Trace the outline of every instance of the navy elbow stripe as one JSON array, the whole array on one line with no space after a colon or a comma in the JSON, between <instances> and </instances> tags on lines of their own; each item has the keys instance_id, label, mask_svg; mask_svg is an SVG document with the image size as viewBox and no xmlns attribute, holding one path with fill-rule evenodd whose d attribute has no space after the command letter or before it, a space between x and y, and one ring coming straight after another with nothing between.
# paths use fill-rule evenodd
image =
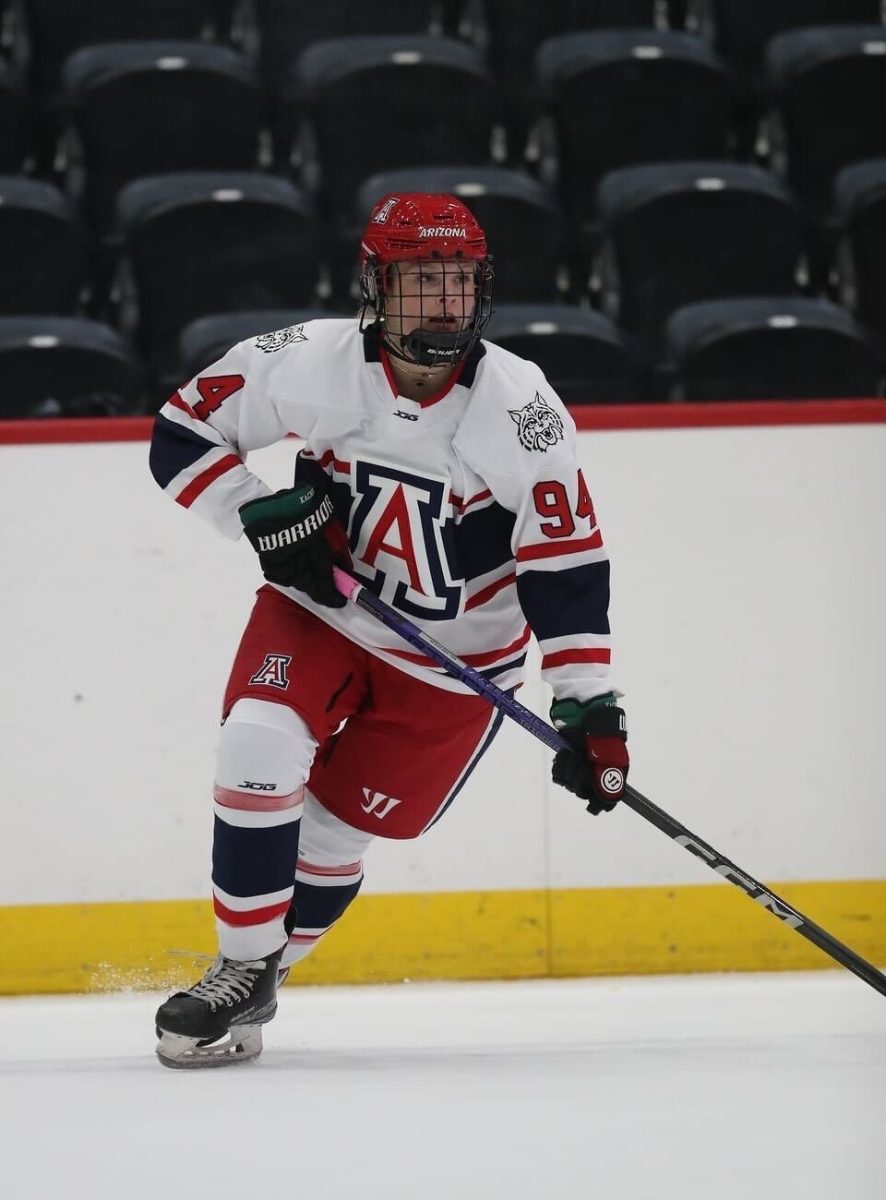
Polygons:
<instances>
[{"instance_id":1,"label":"navy elbow stripe","mask_svg":"<svg viewBox=\"0 0 886 1200\"><path fill-rule=\"evenodd\" d=\"M541 640L587 633L607 635L610 631L608 617L609 595L609 561L605 560L554 572L527 571L518 576L517 587L520 605L536 637Z\"/></svg>"},{"instance_id":2,"label":"navy elbow stripe","mask_svg":"<svg viewBox=\"0 0 886 1200\"><path fill-rule=\"evenodd\" d=\"M204 438L198 434L158 414L155 421L149 459L151 473L160 487L165 488L181 471L190 467L211 450L218 449L217 443Z\"/></svg>"}]
</instances>

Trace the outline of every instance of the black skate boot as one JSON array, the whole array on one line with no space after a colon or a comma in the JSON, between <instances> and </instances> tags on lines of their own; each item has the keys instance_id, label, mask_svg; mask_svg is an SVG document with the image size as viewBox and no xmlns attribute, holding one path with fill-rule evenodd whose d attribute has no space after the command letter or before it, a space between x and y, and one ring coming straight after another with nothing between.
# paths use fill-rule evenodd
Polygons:
<instances>
[{"instance_id":1,"label":"black skate boot","mask_svg":"<svg viewBox=\"0 0 886 1200\"><path fill-rule=\"evenodd\" d=\"M261 1026L272 1019L277 1010L276 991L281 949L263 959L248 961L229 960L219 954L202 979L193 987L170 997L156 1012L156 1025L159 1041L156 1052L162 1064L173 1068L188 1068L229 1065L257 1058L262 1049Z\"/></svg>"}]
</instances>

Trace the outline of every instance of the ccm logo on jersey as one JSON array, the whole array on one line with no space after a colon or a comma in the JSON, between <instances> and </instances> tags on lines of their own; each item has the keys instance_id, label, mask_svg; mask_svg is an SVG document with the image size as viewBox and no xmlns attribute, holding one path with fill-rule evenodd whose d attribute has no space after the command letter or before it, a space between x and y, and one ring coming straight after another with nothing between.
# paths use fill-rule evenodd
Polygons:
<instances>
[{"instance_id":1,"label":"ccm logo on jersey","mask_svg":"<svg viewBox=\"0 0 886 1200\"><path fill-rule=\"evenodd\" d=\"M444 226L433 226L429 227L420 227L419 232L419 236L423 238L434 237L466 238L466 231L464 227Z\"/></svg>"},{"instance_id":2,"label":"ccm logo on jersey","mask_svg":"<svg viewBox=\"0 0 886 1200\"><path fill-rule=\"evenodd\" d=\"M273 783L265 783L245 780L238 784L238 789L242 790L269 791L276 791L277 785Z\"/></svg>"}]
</instances>

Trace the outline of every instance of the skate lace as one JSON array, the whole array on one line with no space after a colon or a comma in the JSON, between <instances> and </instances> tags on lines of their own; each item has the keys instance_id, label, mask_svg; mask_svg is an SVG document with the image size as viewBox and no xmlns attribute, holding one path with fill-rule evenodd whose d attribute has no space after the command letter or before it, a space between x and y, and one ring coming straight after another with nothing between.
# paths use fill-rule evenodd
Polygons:
<instances>
[{"instance_id":1,"label":"skate lace","mask_svg":"<svg viewBox=\"0 0 886 1200\"><path fill-rule=\"evenodd\" d=\"M240 999L247 998L252 994L253 985L259 973L264 967L264 962L242 962L218 959L200 982L190 989L190 994L207 1002L213 1010L221 1004L231 1005Z\"/></svg>"}]
</instances>

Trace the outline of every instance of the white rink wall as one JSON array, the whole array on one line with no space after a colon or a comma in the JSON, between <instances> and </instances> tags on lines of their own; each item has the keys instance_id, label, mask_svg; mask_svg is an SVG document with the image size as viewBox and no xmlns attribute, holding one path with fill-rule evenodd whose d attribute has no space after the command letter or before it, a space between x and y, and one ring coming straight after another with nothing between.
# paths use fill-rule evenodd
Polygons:
<instances>
[{"instance_id":1,"label":"white rink wall","mask_svg":"<svg viewBox=\"0 0 886 1200\"><path fill-rule=\"evenodd\" d=\"M617 678L628 714L634 785L757 877L787 881L881 878L886 874L886 631L886 424L588 432L579 434L581 457L613 563L612 617ZM211 823L210 792L219 703L229 665L260 577L250 546L231 543L162 495L148 474L146 443L0 446L5 685L0 702L6 837L0 838L0 905L201 897L207 892ZM507 726L445 820L418 843L375 843L367 859L366 891L381 893L710 883L710 871L627 810L594 821L580 802L548 783L548 752L522 730ZM250 456L250 466L273 486L287 486L297 441ZM541 713L549 701L535 675L520 698Z\"/></svg>"}]
</instances>

